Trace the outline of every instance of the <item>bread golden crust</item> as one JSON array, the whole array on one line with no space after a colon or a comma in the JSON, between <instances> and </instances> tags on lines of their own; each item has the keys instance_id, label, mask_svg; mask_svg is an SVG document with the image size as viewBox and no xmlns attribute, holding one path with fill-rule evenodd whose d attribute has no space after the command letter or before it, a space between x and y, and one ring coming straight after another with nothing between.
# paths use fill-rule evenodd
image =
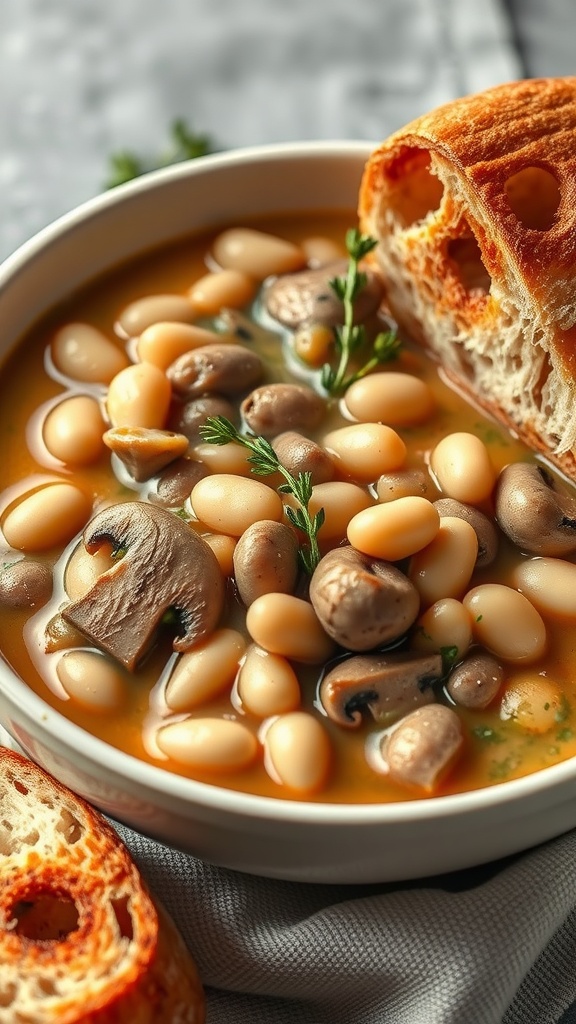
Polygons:
<instances>
[{"instance_id":1,"label":"bread golden crust","mask_svg":"<svg viewBox=\"0 0 576 1024\"><path fill-rule=\"evenodd\" d=\"M366 167L359 198L360 228L380 239L376 255L387 281L389 305L403 327L433 350L459 388L576 478L576 179L576 77L516 81L442 106L395 133L373 153Z\"/></svg>"},{"instance_id":2,"label":"bread golden crust","mask_svg":"<svg viewBox=\"0 0 576 1024\"><path fill-rule=\"evenodd\" d=\"M129 854L106 819L31 762L13 752L0 747L0 1024L127 1024L203 1024L205 999L196 968L166 910L154 902Z\"/></svg>"}]
</instances>

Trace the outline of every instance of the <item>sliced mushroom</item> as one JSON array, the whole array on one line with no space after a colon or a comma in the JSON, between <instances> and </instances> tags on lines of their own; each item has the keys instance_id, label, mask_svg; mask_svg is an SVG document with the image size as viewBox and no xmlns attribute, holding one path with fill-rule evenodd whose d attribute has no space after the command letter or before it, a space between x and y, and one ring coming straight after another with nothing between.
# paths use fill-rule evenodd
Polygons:
<instances>
[{"instance_id":1,"label":"sliced mushroom","mask_svg":"<svg viewBox=\"0 0 576 1024\"><path fill-rule=\"evenodd\" d=\"M450 674L446 686L447 693L457 705L472 709L485 709L496 697L504 680L504 669L493 655L485 651L471 652Z\"/></svg>"},{"instance_id":2,"label":"sliced mushroom","mask_svg":"<svg viewBox=\"0 0 576 1024\"><path fill-rule=\"evenodd\" d=\"M52 573L47 566L39 562L22 559L6 566L0 573L0 606L15 608L38 608L45 604L51 597L53 585Z\"/></svg>"},{"instance_id":3,"label":"sliced mushroom","mask_svg":"<svg viewBox=\"0 0 576 1024\"><path fill-rule=\"evenodd\" d=\"M464 739L462 727L458 714L449 707L437 703L416 709L400 721L382 743L382 753L388 765L390 776L399 783L431 793L436 789L456 762L463 749Z\"/></svg>"},{"instance_id":4,"label":"sliced mushroom","mask_svg":"<svg viewBox=\"0 0 576 1024\"><path fill-rule=\"evenodd\" d=\"M311 473L311 481L313 485L330 481L335 477L335 465L329 454L313 440L295 431L285 431L272 440L272 445L281 463L292 475L296 476L300 473L307 472Z\"/></svg>"},{"instance_id":5,"label":"sliced mushroom","mask_svg":"<svg viewBox=\"0 0 576 1024\"><path fill-rule=\"evenodd\" d=\"M341 725L351 728L358 727L362 720L362 710L368 708L376 721L384 723L391 723L418 707L435 701L434 685L442 678L442 657L438 654L420 656L404 652L392 652L388 654L359 655L344 660L326 674L319 687L319 700L329 718Z\"/></svg>"},{"instance_id":6,"label":"sliced mushroom","mask_svg":"<svg viewBox=\"0 0 576 1024\"><path fill-rule=\"evenodd\" d=\"M267 437L273 437L288 430L312 429L318 426L322 419L326 406L325 400L308 386L284 383L263 385L255 390L242 402L241 412L249 429L255 434Z\"/></svg>"},{"instance_id":7,"label":"sliced mushroom","mask_svg":"<svg viewBox=\"0 0 576 1024\"><path fill-rule=\"evenodd\" d=\"M269 593L293 593L295 588L298 576L298 541L293 529L286 524L270 520L261 520L248 527L240 537L234 551L233 560L236 586L246 608L261 595Z\"/></svg>"},{"instance_id":8,"label":"sliced mushroom","mask_svg":"<svg viewBox=\"0 0 576 1024\"><path fill-rule=\"evenodd\" d=\"M169 422L170 429L187 436L190 446L197 446L202 440L200 429L206 422L209 417L223 416L234 423L235 417L234 406L223 396L215 394L201 396L176 406L172 411Z\"/></svg>"},{"instance_id":9,"label":"sliced mushroom","mask_svg":"<svg viewBox=\"0 0 576 1024\"><path fill-rule=\"evenodd\" d=\"M93 643L120 661L128 670L133 670L151 645L156 630L168 609L177 613L182 630L172 643L175 650L186 651L215 628L223 608L224 598L224 579L215 555L206 542L173 513L147 503L129 502L108 507L94 517L84 531L83 541L88 553L94 553L106 540L125 553L112 568L101 575L86 595L62 610L63 618L86 636Z\"/></svg>"},{"instance_id":10,"label":"sliced mushroom","mask_svg":"<svg viewBox=\"0 0 576 1024\"><path fill-rule=\"evenodd\" d=\"M560 556L576 550L576 498L557 489L554 479L550 473L541 466L528 463L514 463L505 467L499 475L495 490L495 511L497 520L504 533L523 551L541 555Z\"/></svg>"},{"instance_id":11,"label":"sliced mushroom","mask_svg":"<svg viewBox=\"0 0 576 1024\"><path fill-rule=\"evenodd\" d=\"M120 427L109 428L103 435L103 439L108 448L118 457L135 481L141 482L149 479L184 453L188 447L188 438L184 435L165 430L140 427Z\"/></svg>"},{"instance_id":12,"label":"sliced mushroom","mask_svg":"<svg viewBox=\"0 0 576 1024\"><path fill-rule=\"evenodd\" d=\"M333 549L321 559L310 580L310 600L325 632L340 645L353 651L367 651L382 645L392 643L402 637L417 618L420 606L419 594L412 583L398 568L386 562L363 554L352 547L348 546Z\"/></svg>"},{"instance_id":13,"label":"sliced mushroom","mask_svg":"<svg viewBox=\"0 0 576 1024\"><path fill-rule=\"evenodd\" d=\"M181 355L168 367L166 374L175 392L180 395L191 398L198 397L206 393L215 393L227 396L239 395L258 383L263 378L263 363L257 354L244 346L232 344L209 344L192 350Z\"/></svg>"},{"instance_id":14,"label":"sliced mushroom","mask_svg":"<svg viewBox=\"0 0 576 1024\"><path fill-rule=\"evenodd\" d=\"M476 560L476 567L482 568L492 564L498 552L498 532L493 522L477 508L451 498L440 498L433 503L441 517L454 517L462 519L472 525L478 540L478 554Z\"/></svg>"},{"instance_id":15,"label":"sliced mushroom","mask_svg":"<svg viewBox=\"0 0 576 1024\"><path fill-rule=\"evenodd\" d=\"M348 264L345 259L318 268L280 276L265 290L264 303L270 315L285 326L294 329L311 322L333 326L344 323L343 305L330 285L332 278L346 275ZM366 284L360 291L355 303L355 322L362 322L377 311L383 297L383 283L373 271L367 270L366 275Z\"/></svg>"},{"instance_id":16,"label":"sliced mushroom","mask_svg":"<svg viewBox=\"0 0 576 1024\"><path fill-rule=\"evenodd\" d=\"M209 474L206 466L201 462L188 458L179 458L168 465L158 477L155 488L148 493L147 498L155 504L168 508L181 508L189 497L193 488L197 482Z\"/></svg>"}]
</instances>

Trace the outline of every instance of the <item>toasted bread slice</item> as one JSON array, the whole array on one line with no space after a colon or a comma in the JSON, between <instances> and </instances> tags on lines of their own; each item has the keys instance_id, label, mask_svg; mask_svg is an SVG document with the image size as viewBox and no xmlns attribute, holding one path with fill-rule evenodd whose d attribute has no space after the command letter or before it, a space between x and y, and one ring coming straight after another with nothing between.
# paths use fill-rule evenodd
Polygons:
<instances>
[{"instance_id":1,"label":"toasted bread slice","mask_svg":"<svg viewBox=\"0 0 576 1024\"><path fill-rule=\"evenodd\" d=\"M0 747L0 1024L201 1024L204 1020L204 994L194 963L167 912L153 901L130 855L104 817L18 753Z\"/></svg>"},{"instance_id":2,"label":"toasted bread slice","mask_svg":"<svg viewBox=\"0 0 576 1024\"><path fill-rule=\"evenodd\" d=\"M392 135L373 153L365 169L359 200L360 228L379 240L375 256L385 276L389 304L402 329L432 350L454 385L576 480L576 77L516 81L444 105Z\"/></svg>"}]
</instances>

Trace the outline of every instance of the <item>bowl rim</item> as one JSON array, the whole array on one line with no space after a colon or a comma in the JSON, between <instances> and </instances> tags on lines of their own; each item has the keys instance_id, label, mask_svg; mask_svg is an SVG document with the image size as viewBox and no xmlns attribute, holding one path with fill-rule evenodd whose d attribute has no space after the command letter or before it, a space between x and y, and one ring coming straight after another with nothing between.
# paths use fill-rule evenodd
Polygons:
<instances>
[{"instance_id":1,"label":"bowl rim","mask_svg":"<svg viewBox=\"0 0 576 1024\"><path fill-rule=\"evenodd\" d=\"M444 819L506 807L576 780L576 756L521 777L462 793L441 796L417 797L390 803L334 803L256 795L194 780L149 763L123 751L81 728L48 703L22 680L0 653L0 680L6 695L41 732L49 735L54 747L66 750L66 755L73 764L74 753L80 753L83 760L105 767L106 772L159 795L165 795L182 803L236 816L315 825L386 825ZM150 172L87 200L56 219L24 242L0 264L0 290L4 287L52 242L135 195L164 187L172 181L207 173L216 168L261 162L316 159L320 157L368 157L380 143L361 140L324 140L278 143L240 148L208 155Z\"/></svg>"}]
</instances>

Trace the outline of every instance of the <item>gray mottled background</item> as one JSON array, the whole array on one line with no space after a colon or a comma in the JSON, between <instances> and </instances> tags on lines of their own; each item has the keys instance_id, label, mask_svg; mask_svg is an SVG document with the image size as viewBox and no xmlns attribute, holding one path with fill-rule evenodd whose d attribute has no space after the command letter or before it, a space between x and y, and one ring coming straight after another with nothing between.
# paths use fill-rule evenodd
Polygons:
<instances>
[{"instance_id":1,"label":"gray mottled background","mask_svg":"<svg viewBox=\"0 0 576 1024\"><path fill-rule=\"evenodd\" d=\"M170 121L182 115L195 130L211 134L216 149L298 139L354 138L376 140L428 108L461 93L474 91L522 73L514 47L515 30L500 0L159 0L0 0L0 259L49 221L99 191L106 179L108 154L126 148L153 155L165 145ZM534 11L525 28L527 54L540 25L536 0L528 0Z\"/></svg>"},{"instance_id":2,"label":"gray mottled background","mask_svg":"<svg viewBox=\"0 0 576 1024\"><path fill-rule=\"evenodd\" d=\"M573 53L576 24L575 0L410 0L68 0L0 0L0 259L49 221L101 190L106 179L108 154L126 148L153 155L165 146L169 123L180 115L197 131L211 134L215 149L298 139L344 138L378 140L413 117L445 100L524 74L569 74L575 66Z\"/></svg>"}]
</instances>

